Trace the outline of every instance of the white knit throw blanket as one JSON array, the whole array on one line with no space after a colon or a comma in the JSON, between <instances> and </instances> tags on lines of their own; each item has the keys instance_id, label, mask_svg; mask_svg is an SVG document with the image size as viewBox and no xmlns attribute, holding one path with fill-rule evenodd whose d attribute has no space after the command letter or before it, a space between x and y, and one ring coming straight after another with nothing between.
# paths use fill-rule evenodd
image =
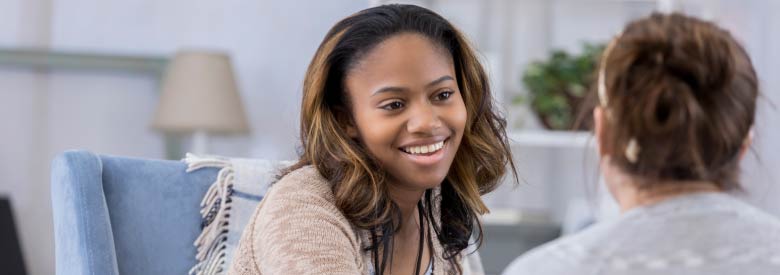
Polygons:
<instances>
[{"instance_id":1,"label":"white knit throw blanket","mask_svg":"<svg viewBox=\"0 0 780 275\"><path fill-rule=\"evenodd\" d=\"M197 155L188 153L183 160L188 165L187 172L193 171L203 168L220 168L216 179L204 196L200 206L202 218L202 232L194 243L197 249L196 259L198 263L188 271L190 275L224 274L227 270L244 228L259 202L263 197L271 183L276 180L279 171L283 168L294 163L289 161L273 161L257 159L230 158L217 156Z\"/></svg>"}]
</instances>

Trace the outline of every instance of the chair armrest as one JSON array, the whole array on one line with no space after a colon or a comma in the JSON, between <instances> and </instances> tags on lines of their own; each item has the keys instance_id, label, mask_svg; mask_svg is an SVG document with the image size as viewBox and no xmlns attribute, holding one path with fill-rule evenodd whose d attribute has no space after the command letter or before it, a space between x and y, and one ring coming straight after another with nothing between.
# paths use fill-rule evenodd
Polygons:
<instances>
[{"instance_id":1,"label":"chair armrest","mask_svg":"<svg viewBox=\"0 0 780 275\"><path fill-rule=\"evenodd\" d=\"M118 267L113 236L106 201L103 190L102 175L102 164L98 155L85 151L66 151L55 158L52 163L51 178L51 191L54 223L55 243L56 274L60 275L81 274L95 274L118 275Z\"/></svg>"}]
</instances>

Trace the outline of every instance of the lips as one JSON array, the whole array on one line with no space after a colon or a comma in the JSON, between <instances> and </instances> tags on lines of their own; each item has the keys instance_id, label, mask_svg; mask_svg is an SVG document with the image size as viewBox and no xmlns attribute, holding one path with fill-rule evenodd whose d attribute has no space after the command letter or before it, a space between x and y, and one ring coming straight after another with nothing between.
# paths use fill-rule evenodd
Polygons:
<instances>
[{"instance_id":1,"label":"lips","mask_svg":"<svg viewBox=\"0 0 780 275\"><path fill-rule=\"evenodd\" d=\"M436 152L437 151L442 149L444 145L444 140L431 144L414 146L410 146L399 148L403 151L409 154L432 154Z\"/></svg>"},{"instance_id":2,"label":"lips","mask_svg":"<svg viewBox=\"0 0 780 275\"><path fill-rule=\"evenodd\" d=\"M429 166L437 163L443 159L448 148L449 138L439 141L416 142L418 145L410 145L399 148L405 157L415 164L423 166Z\"/></svg>"}]
</instances>

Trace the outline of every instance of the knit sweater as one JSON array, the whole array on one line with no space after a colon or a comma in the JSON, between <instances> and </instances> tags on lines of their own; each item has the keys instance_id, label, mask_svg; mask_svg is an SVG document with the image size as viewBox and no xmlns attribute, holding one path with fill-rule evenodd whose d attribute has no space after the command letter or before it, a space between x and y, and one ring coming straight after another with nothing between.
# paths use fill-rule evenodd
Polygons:
<instances>
[{"instance_id":1,"label":"knit sweater","mask_svg":"<svg viewBox=\"0 0 780 275\"><path fill-rule=\"evenodd\" d=\"M335 205L335 199L330 185L313 166L306 166L290 173L274 184L258 206L244 231L228 274L233 275L286 274L328 274L341 275L370 274L372 267L372 253L364 249L369 243L369 233L353 226ZM442 256L443 249L434 233L432 237L433 248L432 255L435 275L452 274L453 267Z\"/></svg>"},{"instance_id":2,"label":"knit sweater","mask_svg":"<svg viewBox=\"0 0 780 275\"><path fill-rule=\"evenodd\" d=\"M505 270L504 275L565 275L569 274L586 275L731 275L737 274L752 275L780 275L780 221L773 217L729 195L721 193L701 193L672 198L653 205L632 209L616 220L598 223L581 232L544 245L527 253L516 260Z\"/></svg>"}]
</instances>

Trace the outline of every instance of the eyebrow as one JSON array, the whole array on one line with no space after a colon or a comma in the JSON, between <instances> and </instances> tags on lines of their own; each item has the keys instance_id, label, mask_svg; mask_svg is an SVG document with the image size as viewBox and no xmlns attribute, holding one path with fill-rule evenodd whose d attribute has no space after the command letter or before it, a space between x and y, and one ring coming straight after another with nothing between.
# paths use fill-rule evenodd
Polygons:
<instances>
[{"instance_id":1,"label":"eyebrow","mask_svg":"<svg viewBox=\"0 0 780 275\"><path fill-rule=\"evenodd\" d=\"M391 86L387 86L379 89L372 93L372 96L380 93L391 92L400 92L407 91L408 89L404 87ZM427 84L426 87L427 88L437 85L441 83L449 80L453 80L454 82L454 78L448 75L445 75Z\"/></svg>"}]
</instances>

